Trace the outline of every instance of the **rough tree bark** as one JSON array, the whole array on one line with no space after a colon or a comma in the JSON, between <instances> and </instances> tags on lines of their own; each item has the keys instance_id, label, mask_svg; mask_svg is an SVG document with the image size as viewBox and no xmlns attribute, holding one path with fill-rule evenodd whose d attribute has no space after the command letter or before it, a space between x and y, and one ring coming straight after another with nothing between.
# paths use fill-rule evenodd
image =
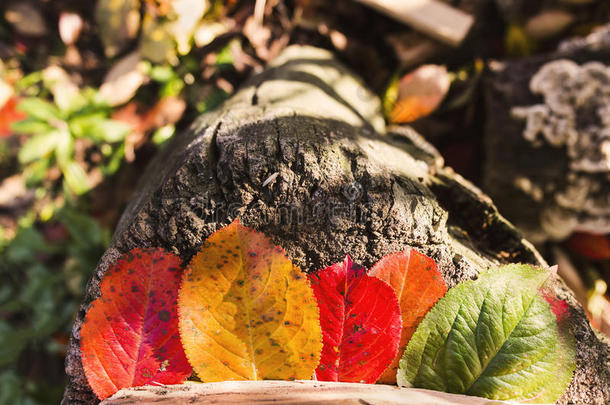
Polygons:
<instances>
[{"instance_id":1,"label":"rough tree bark","mask_svg":"<svg viewBox=\"0 0 610 405\"><path fill-rule=\"evenodd\" d=\"M486 82L487 127L485 138L485 153L484 188L491 196L502 212L534 242L565 239L573 232L610 233L610 25L586 37L564 42L556 53L511 61L492 63Z\"/></svg>"},{"instance_id":2,"label":"rough tree bark","mask_svg":"<svg viewBox=\"0 0 610 405\"><path fill-rule=\"evenodd\" d=\"M122 217L109 248L102 258L89 283L84 301L75 321L66 363L69 380L63 403L95 403L96 399L89 388L82 369L79 346L79 331L89 303L98 296L100 279L109 265L123 253L136 246L160 246L176 253L186 261L196 252L206 237L238 216L244 224L262 231L285 249L290 258L304 270L313 271L343 259L348 252L355 261L369 267L387 253L414 247L436 260L449 286L470 278L492 265L508 262L524 262L546 265L538 253L497 211L488 197L443 165L442 157L417 134L408 128L386 130L380 112L380 102L343 66L327 52L319 49L295 46L289 48L262 73L254 77L217 111L204 115L185 133L175 138L151 164L144 175L132 201ZM595 335L570 292L562 289L560 296L568 301L575 318L574 331L578 344L578 370L562 402L606 403L610 396L607 346Z\"/></svg>"}]
</instances>

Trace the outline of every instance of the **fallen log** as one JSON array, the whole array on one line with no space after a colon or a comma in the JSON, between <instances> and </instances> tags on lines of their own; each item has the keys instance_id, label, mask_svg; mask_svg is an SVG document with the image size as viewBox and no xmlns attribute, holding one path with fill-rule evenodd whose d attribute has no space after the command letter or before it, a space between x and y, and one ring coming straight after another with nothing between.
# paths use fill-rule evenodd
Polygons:
<instances>
[{"instance_id":1,"label":"fallen log","mask_svg":"<svg viewBox=\"0 0 610 405\"><path fill-rule=\"evenodd\" d=\"M314 271L343 259L348 252L355 261L369 267L386 254L414 247L436 261L449 288L492 266L508 262L520 262L547 265L538 253L498 212L487 196L445 166L435 149L409 128L385 128L379 100L368 91L358 79L325 50L295 46L289 48L217 110L200 117L190 130L176 137L154 160L144 174L132 201L123 214L109 248L101 259L89 282L84 300L75 320L66 361L69 382L62 402L68 404L90 404L98 402L88 385L82 369L80 349L80 328L89 305L99 294L100 280L107 268L122 254L135 247L159 246L174 252L186 261L198 250L205 238L238 216L243 224L263 232L284 248L293 262L306 271ZM577 371L561 402L606 403L610 398L608 348L592 331L581 308L566 288L558 293L570 306L575 320L573 329L577 342Z\"/></svg>"}]
</instances>

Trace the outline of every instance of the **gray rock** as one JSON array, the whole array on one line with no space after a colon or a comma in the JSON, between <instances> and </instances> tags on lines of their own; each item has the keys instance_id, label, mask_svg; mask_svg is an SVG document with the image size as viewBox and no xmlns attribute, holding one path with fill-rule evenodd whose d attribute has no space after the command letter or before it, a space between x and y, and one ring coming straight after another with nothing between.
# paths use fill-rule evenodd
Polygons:
<instances>
[{"instance_id":1,"label":"gray rock","mask_svg":"<svg viewBox=\"0 0 610 405\"><path fill-rule=\"evenodd\" d=\"M313 271L343 259L347 252L357 262L369 267L386 254L414 247L436 260L449 287L472 277L491 266L508 262L526 262L545 266L543 259L497 211L490 199L479 190L444 166L435 149L409 128L385 130L379 100L326 51L307 47L290 47L262 73L251 80L217 111L203 116L185 133L175 138L147 169L133 200L123 215L108 250L102 258L89 283L84 301L75 321L66 363L69 380L63 403L87 404L96 402L83 374L79 346L80 328L89 304L99 295L100 280L104 272L119 255L137 246L159 246L176 253L186 261L196 252L206 237L238 216L245 225L262 231L285 249L290 258L304 270ZM596 337L570 292L563 288L558 294L569 302L574 318L573 328L577 341L577 371L563 401L603 404L610 398L608 383L608 347Z\"/></svg>"}]
</instances>

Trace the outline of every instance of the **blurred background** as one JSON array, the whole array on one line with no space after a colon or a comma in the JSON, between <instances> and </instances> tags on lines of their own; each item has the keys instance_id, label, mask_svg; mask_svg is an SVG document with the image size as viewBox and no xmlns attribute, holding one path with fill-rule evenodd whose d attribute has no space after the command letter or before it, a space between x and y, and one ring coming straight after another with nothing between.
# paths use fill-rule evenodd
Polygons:
<instances>
[{"instance_id":1,"label":"blurred background","mask_svg":"<svg viewBox=\"0 0 610 405\"><path fill-rule=\"evenodd\" d=\"M492 92L500 84L512 85L498 64L522 68L519 85L527 89L531 75L567 41L562 52L585 45L572 38L589 38L603 49L578 51L577 62L600 60L610 64L610 34L598 34L610 20L610 3L605 0L457 0L444 3L474 19L467 38L457 44L449 44L352 0L269 0L265 1L163 0L1 0L0 5L0 404L35 404L58 403L65 384L63 362L72 320L89 276L103 252L138 179L152 156L200 115L220 104L250 75L290 44L303 43L331 49L381 97L389 124L412 126L441 151L448 166L496 197L487 179L494 144L489 122L498 114L507 115L512 93ZM610 219L609 170L599 171L594 196L603 213L596 226L578 217L559 235L512 212L503 195L498 195L499 207L533 239L549 263L557 263L596 327L610 334L606 283L610 280ZM561 166L553 148L544 164ZM490 107L489 96L503 99L507 105ZM524 189L522 176L513 182ZM534 192L533 202L549 197L542 198Z\"/></svg>"}]
</instances>

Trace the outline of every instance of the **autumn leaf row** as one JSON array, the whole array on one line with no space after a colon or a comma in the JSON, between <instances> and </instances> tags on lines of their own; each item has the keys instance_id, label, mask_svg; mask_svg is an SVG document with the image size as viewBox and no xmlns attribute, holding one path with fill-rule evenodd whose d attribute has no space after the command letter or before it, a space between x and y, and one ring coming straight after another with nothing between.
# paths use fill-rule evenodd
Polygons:
<instances>
[{"instance_id":1,"label":"autumn leaf row","mask_svg":"<svg viewBox=\"0 0 610 405\"><path fill-rule=\"evenodd\" d=\"M81 330L82 362L89 384L100 399L108 397L121 388L151 384L174 384L183 382L194 371L203 382L274 379L279 380L311 379L334 381L395 384L415 386L502 399L547 398L560 395L571 376L566 374L559 385L545 377L533 388L521 382L507 390L496 375L485 375L487 367L481 368L481 358L467 366L476 379L468 382L437 376L459 366L451 356L474 356L458 347L451 349L452 333L464 337L486 327L493 343L474 341L474 350L495 352L486 362L491 364L511 337L498 335L507 325L482 324L466 325L459 331L460 306L453 322L440 331L436 330L462 296L434 305L447 291L444 281L433 260L414 250L394 253L383 258L368 271L346 257L344 261L307 275L292 263L281 248L273 245L267 237L235 221L210 236L183 271L179 257L160 249L133 249L106 272L101 284L101 295L90 307ZM546 365L566 365L573 371L573 352L556 316L566 311L547 286L550 272L526 266L495 274L492 280L499 280L522 271L521 278L535 280L524 286L539 311L531 314L521 311L518 317L508 318L501 310L486 314L490 301L486 298L478 304L479 316L517 322L507 326L516 329L523 322L545 321L555 333L543 338L551 355L565 349L567 354L539 360ZM527 366L540 371L541 364L529 362L526 343L523 358L506 359L505 363L523 368L515 373L528 374ZM485 291L507 287L486 282L484 275L477 281ZM457 286L450 293L469 294L464 289ZM440 352L445 353L438 371ZM442 305L450 309L435 310Z\"/></svg>"}]
</instances>

